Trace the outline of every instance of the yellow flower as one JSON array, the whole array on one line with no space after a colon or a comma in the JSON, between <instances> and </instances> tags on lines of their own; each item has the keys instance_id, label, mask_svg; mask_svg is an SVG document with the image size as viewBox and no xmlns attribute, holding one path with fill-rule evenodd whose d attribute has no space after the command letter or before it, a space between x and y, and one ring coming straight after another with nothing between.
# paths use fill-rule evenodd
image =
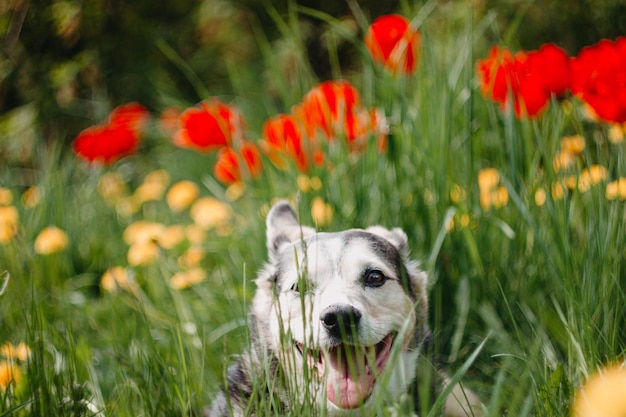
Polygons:
<instances>
[{"instance_id":1,"label":"yellow flower","mask_svg":"<svg viewBox=\"0 0 626 417\"><path fill-rule=\"evenodd\" d=\"M586 381L575 397L573 405L573 417L622 417L626 415L626 363L621 363L600 370Z\"/></svg>"},{"instance_id":2,"label":"yellow flower","mask_svg":"<svg viewBox=\"0 0 626 417\"><path fill-rule=\"evenodd\" d=\"M120 174L116 172L109 172L104 174L103 174L99 180L97 187L98 192L101 196L108 204L113 205L117 204L120 200L128 194L128 190L125 182Z\"/></svg>"},{"instance_id":3,"label":"yellow flower","mask_svg":"<svg viewBox=\"0 0 626 417\"><path fill-rule=\"evenodd\" d=\"M7 206L11 204L13 200L13 196L12 192L8 189L3 187L0 187L0 206Z\"/></svg>"},{"instance_id":4,"label":"yellow flower","mask_svg":"<svg viewBox=\"0 0 626 417\"><path fill-rule=\"evenodd\" d=\"M626 134L626 124L615 123L610 126L608 133L608 138L610 142L616 144L624 142Z\"/></svg>"},{"instance_id":5,"label":"yellow flower","mask_svg":"<svg viewBox=\"0 0 626 417\"><path fill-rule=\"evenodd\" d=\"M185 235L188 241L192 243L198 244L203 243L206 239L206 234L204 230L198 226L194 225L188 225L185 229Z\"/></svg>"},{"instance_id":6,"label":"yellow flower","mask_svg":"<svg viewBox=\"0 0 626 417\"><path fill-rule=\"evenodd\" d=\"M487 191L491 192L498 185L500 180L500 176L497 170L493 168L486 168L479 171L478 176L478 182L479 188L481 193Z\"/></svg>"},{"instance_id":7,"label":"yellow flower","mask_svg":"<svg viewBox=\"0 0 626 417\"><path fill-rule=\"evenodd\" d=\"M190 268L197 267L200 263L204 257L205 253L204 249L197 245L193 245L178 258L179 265L183 268Z\"/></svg>"},{"instance_id":8,"label":"yellow flower","mask_svg":"<svg viewBox=\"0 0 626 417\"><path fill-rule=\"evenodd\" d=\"M543 206L546 202L547 196L545 189L541 188L540 188L536 190L534 197L535 201L535 204L539 207Z\"/></svg>"},{"instance_id":9,"label":"yellow flower","mask_svg":"<svg viewBox=\"0 0 626 417\"><path fill-rule=\"evenodd\" d=\"M184 180L176 183L168 190L166 197L166 201L168 205L173 212L179 212L186 209L198 198L200 191L197 185L191 181Z\"/></svg>"},{"instance_id":10,"label":"yellow flower","mask_svg":"<svg viewBox=\"0 0 626 417\"><path fill-rule=\"evenodd\" d=\"M38 205L41 200L41 192L40 188L36 186L29 187L22 195L21 200L23 205L27 208L33 208Z\"/></svg>"},{"instance_id":11,"label":"yellow flower","mask_svg":"<svg viewBox=\"0 0 626 417\"><path fill-rule=\"evenodd\" d=\"M69 239L66 233L62 230L54 226L49 226L41 231L35 240L34 245L35 252L42 255L50 255L64 250L68 245Z\"/></svg>"},{"instance_id":12,"label":"yellow flower","mask_svg":"<svg viewBox=\"0 0 626 417\"><path fill-rule=\"evenodd\" d=\"M561 146L561 149L563 152L575 155L580 155L584 151L585 147L585 141L583 135L574 135L572 136L566 136L562 138L560 142Z\"/></svg>"},{"instance_id":13,"label":"yellow flower","mask_svg":"<svg viewBox=\"0 0 626 417\"><path fill-rule=\"evenodd\" d=\"M179 272L172 276L170 280L170 287L177 290L180 289L188 288L201 282L206 279L206 273L203 269L199 268L194 268L187 271Z\"/></svg>"},{"instance_id":14,"label":"yellow flower","mask_svg":"<svg viewBox=\"0 0 626 417\"><path fill-rule=\"evenodd\" d=\"M605 195L608 200L616 200L614 199L626 200L626 178L620 178L607 184L606 188Z\"/></svg>"},{"instance_id":15,"label":"yellow flower","mask_svg":"<svg viewBox=\"0 0 626 417\"><path fill-rule=\"evenodd\" d=\"M330 223L332 219L333 215L333 209L330 205L325 203L323 199L319 197L317 197L312 201L311 214L313 220L317 226L324 226Z\"/></svg>"},{"instance_id":16,"label":"yellow flower","mask_svg":"<svg viewBox=\"0 0 626 417\"><path fill-rule=\"evenodd\" d=\"M245 192L245 184L239 181L232 184L226 189L225 194L226 199L230 201L235 201L241 197Z\"/></svg>"},{"instance_id":17,"label":"yellow flower","mask_svg":"<svg viewBox=\"0 0 626 417\"><path fill-rule=\"evenodd\" d=\"M18 223L19 219L19 214L17 209L13 206L0 206L0 244L6 243L10 242L17 232Z\"/></svg>"},{"instance_id":18,"label":"yellow flower","mask_svg":"<svg viewBox=\"0 0 626 417\"><path fill-rule=\"evenodd\" d=\"M130 245L137 243L142 243L150 241L158 241L166 230L165 226L159 223L143 221L138 221L129 225L125 230L123 234L123 238L126 243Z\"/></svg>"},{"instance_id":19,"label":"yellow flower","mask_svg":"<svg viewBox=\"0 0 626 417\"><path fill-rule=\"evenodd\" d=\"M12 384L18 385L21 376L21 371L15 363L11 361L0 361L0 390L5 391Z\"/></svg>"},{"instance_id":20,"label":"yellow flower","mask_svg":"<svg viewBox=\"0 0 626 417\"><path fill-rule=\"evenodd\" d=\"M157 238L157 241L160 246L165 249L170 249L176 246L184 240L185 236L185 231L182 225L174 225L169 227L164 228L160 234Z\"/></svg>"},{"instance_id":21,"label":"yellow flower","mask_svg":"<svg viewBox=\"0 0 626 417\"><path fill-rule=\"evenodd\" d=\"M608 170L604 167L600 165L592 165L587 169L583 170L578 179L578 189L582 192L586 192L591 186L596 185L603 181L607 178L608 174Z\"/></svg>"},{"instance_id":22,"label":"yellow flower","mask_svg":"<svg viewBox=\"0 0 626 417\"><path fill-rule=\"evenodd\" d=\"M16 353L18 360L23 361L25 361L29 359L31 355L31 351L29 347L24 342L20 342L16 348Z\"/></svg>"},{"instance_id":23,"label":"yellow flower","mask_svg":"<svg viewBox=\"0 0 626 417\"><path fill-rule=\"evenodd\" d=\"M458 204L463 202L466 198L466 192L460 185L456 184L455 183L450 191L450 200L451 200L453 204Z\"/></svg>"},{"instance_id":24,"label":"yellow flower","mask_svg":"<svg viewBox=\"0 0 626 417\"><path fill-rule=\"evenodd\" d=\"M570 152L558 152L555 156L553 160L553 168L555 172L558 172L566 169L572 165L576 160L576 156Z\"/></svg>"},{"instance_id":25,"label":"yellow flower","mask_svg":"<svg viewBox=\"0 0 626 417\"><path fill-rule=\"evenodd\" d=\"M563 198L565 193L566 188L564 186L561 182L553 182L552 185L551 190L552 198L555 200L559 200Z\"/></svg>"},{"instance_id":26,"label":"yellow flower","mask_svg":"<svg viewBox=\"0 0 626 417\"><path fill-rule=\"evenodd\" d=\"M231 215L230 208L224 203L212 197L205 197L196 201L191 208L190 214L195 224L205 230L227 226Z\"/></svg>"},{"instance_id":27,"label":"yellow flower","mask_svg":"<svg viewBox=\"0 0 626 417\"><path fill-rule=\"evenodd\" d=\"M480 196L480 204L483 210L489 210L492 206L498 208L505 206L508 202L508 192L505 186L500 184L500 175L498 171L493 168L486 168L478 172L478 180Z\"/></svg>"},{"instance_id":28,"label":"yellow flower","mask_svg":"<svg viewBox=\"0 0 626 417\"><path fill-rule=\"evenodd\" d=\"M135 282L131 272L129 272L126 268L119 266L108 268L101 278L100 284L103 289L104 290L110 293L116 293L118 288L124 289L134 294L137 290Z\"/></svg>"},{"instance_id":29,"label":"yellow flower","mask_svg":"<svg viewBox=\"0 0 626 417\"><path fill-rule=\"evenodd\" d=\"M142 204L148 201L158 200L162 198L169 183L169 175L166 171L161 169L162 170L157 170L150 173L146 176L142 184L135 190L134 197L138 204Z\"/></svg>"},{"instance_id":30,"label":"yellow flower","mask_svg":"<svg viewBox=\"0 0 626 417\"><path fill-rule=\"evenodd\" d=\"M127 255L128 263L132 266L142 266L149 265L155 262L159 255L159 248L157 244L153 241L139 241L132 244L129 249Z\"/></svg>"}]
</instances>

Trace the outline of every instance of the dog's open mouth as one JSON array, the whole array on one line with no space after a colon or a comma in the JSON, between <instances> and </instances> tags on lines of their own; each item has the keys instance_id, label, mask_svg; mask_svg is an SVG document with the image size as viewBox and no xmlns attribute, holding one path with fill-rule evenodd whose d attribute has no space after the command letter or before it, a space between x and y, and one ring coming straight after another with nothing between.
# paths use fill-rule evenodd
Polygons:
<instances>
[{"instance_id":1,"label":"dog's open mouth","mask_svg":"<svg viewBox=\"0 0 626 417\"><path fill-rule=\"evenodd\" d=\"M305 353L302 343L296 343L297 349L305 358L307 365L321 378L326 378L327 394L327 399L340 408L354 408L363 404L373 391L377 378L384 370L390 355L393 338L393 334L389 334L374 346L361 346L343 343L323 351L307 349Z\"/></svg>"}]
</instances>

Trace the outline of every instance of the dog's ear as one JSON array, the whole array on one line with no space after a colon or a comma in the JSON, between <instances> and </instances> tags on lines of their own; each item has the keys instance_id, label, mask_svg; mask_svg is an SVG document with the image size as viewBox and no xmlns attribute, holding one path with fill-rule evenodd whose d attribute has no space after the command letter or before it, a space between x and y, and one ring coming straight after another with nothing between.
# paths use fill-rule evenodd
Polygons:
<instances>
[{"instance_id":1,"label":"dog's ear","mask_svg":"<svg viewBox=\"0 0 626 417\"><path fill-rule=\"evenodd\" d=\"M408 256L408 240L407 236L403 230L399 228L394 228L390 230L385 228L381 226L373 226L366 229L366 231L382 237L391 243L398 251L403 257Z\"/></svg>"},{"instance_id":2,"label":"dog's ear","mask_svg":"<svg viewBox=\"0 0 626 417\"><path fill-rule=\"evenodd\" d=\"M272 259L279 251L281 246L286 243L294 242L306 236L314 234L315 230L310 227L302 226L299 222L293 209L287 201L278 201L270 210L266 219L266 224L267 228L266 235L266 241L269 254Z\"/></svg>"}]
</instances>

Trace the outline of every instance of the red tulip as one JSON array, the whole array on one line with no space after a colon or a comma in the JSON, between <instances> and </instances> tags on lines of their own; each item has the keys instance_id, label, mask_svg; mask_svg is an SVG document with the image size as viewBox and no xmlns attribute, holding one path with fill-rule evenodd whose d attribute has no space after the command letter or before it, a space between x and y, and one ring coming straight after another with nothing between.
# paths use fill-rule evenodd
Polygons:
<instances>
[{"instance_id":1,"label":"red tulip","mask_svg":"<svg viewBox=\"0 0 626 417\"><path fill-rule=\"evenodd\" d=\"M418 31L410 27L410 23L405 17L395 14L391 14L378 17L370 26L365 37L365 43L375 62L380 63L393 74L401 73L406 74L411 74L416 70L417 64L417 59L421 42L421 38Z\"/></svg>"}]
</instances>

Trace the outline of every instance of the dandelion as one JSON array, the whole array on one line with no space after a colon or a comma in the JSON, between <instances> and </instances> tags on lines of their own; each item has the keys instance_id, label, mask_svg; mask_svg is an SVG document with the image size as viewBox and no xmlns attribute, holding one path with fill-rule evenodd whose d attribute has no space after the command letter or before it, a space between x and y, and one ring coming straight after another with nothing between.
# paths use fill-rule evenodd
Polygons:
<instances>
[{"instance_id":1,"label":"dandelion","mask_svg":"<svg viewBox=\"0 0 626 417\"><path fill-rule=\"evenodd\" d=\"M100 281L100 285L104 291L111 293L117 292L118 288L126 290L134 294L137 290L135 281L130 271L121 266L116 266L107 269L102 276Z\"/></svg>"},{"instance_id":2,"label":"dandelion","mask_svg":"<svg viewBox=\"0 0 626 417\"><path fill-rule=\"evenodd\" d=\"M311 214L313 220L317 226L323 226L327 225L331 222L333 215L333 208L329 204L325 203L323 199L319 197L317 197L312 201Z\"/></svg>"},{"instance_id":3,"label":"dandelion","mask_svg":"<svg viewBox=\"0 0 626 417\"><path fill-rule=\"evenodd\" d=\"M381 64L393 74L401 73L406 74L411 74L416 70L421 38L419 32L411 27L409 22L405 17L395 14L391 14L378 17L372 22L365 36L365 43L374 61Z\"/></svg>"},{"instance_id":4,"label":"dandelion","mask_svg":"<svg viewBox=\"0 0 626 417\"><path fill-rule=\"evenodd\" d=\"M162 224L154 222L142 221L138 221L127 226L123 233L123 238L126 243L130 245L137 243L143 243L153 241L158 241L165 232L165 226Z\"/></svg>"},{"instance_id":5,"label":"dandelion","mask_svg":"<svg viewBox=\"0 0 626 417\"><path fill-rule=\"evenodd\" d=\"M185 236L185 232L183 226L179 225L175 225L164 228L160 234L157 238L157 242L161 248L165 249L169 249L173 248L179 244L184 240Z\"/></svg>"},{"instance_id":6,"label":"dandelion","mask_svg":"<svg viewBox=\"0 0 626 417\"><path fill-rule=\"evenodd\" d=\"M222 227L227 224L231 216L230 208L224 203L212 197L205 197L196 201L190 209L190 214L195 224L199 227L205 230Z\"/></svg>"},{"instance_id":7,"label":"dandelion","mask_svg":"<svg viewBox=\"0 0 626 417\"><path fill-rule=\"evenodd\" d=\"M107 123L90 127L80 132L73 142L72 147L76 155L91 163L98 162L109 165L121 158L136 151L141 139L141 131L148 118L148 111L138 103L130 103L113 109Z\"/></svg>"},{"instance_id":8,"label":"dandelion","mask_svg":"<svg viewBox=\"0 0 626 417\"><path fill-rule=\"evenodd\" d=\"M17 385L21 378L21 372L18 366L12 361L0 361L0 391L5 391L13 384Z\"/></svg>"},{"instance_id":9,"label":"dandelion","mask_svg":"<svg viewBox=\"0 0 626 417\"><path fill-rule=\"evenodd\" d=\"M246 189L245 185L241 182L236 182L228 186L225 192L225 196L227 200L232 202L237 200L244 195Z\"/></svg>"},{"instance_id":10,"label":"dandelion","mask_svg":"<svg viewBox=\"0 0 626 417\"><path fill-rule=\"evenodd\" d=\"M157 260L159 256L159 248L157 244L153 241L145 241L133 243L130 247L128 251L127 256L128 263L132 266L145 266L153 264Z\"/></svg>"},{"instance_id":11,"label":"dandelion","mask_svg":"<svg viewBox=\"0 0 626 417\"><path fill-rule=\"evenodd\" d=\"M48 255L60 252L66 248L69 243L69 239L65 231L55 226L49 226L41 231L35 240L34 245L35 252L41 255Z\"/></svg>"},{"instance_id":12,"label":"dandelion","mask_svg":"<svg viewBox=\"0 0 626 417\"><path fill-rule=\"evenodd\" d=\"M604 166L598 165L593 165L588 168L582 171L578 179L578 189L582 192L586 192L590 187L598 184L602 182L607 178L608 174L608 170Z\"/></svg>"},{"instance_id":13,"label":"dandelion","mask_svg":"<svg viewBox=\"0 0 626 417\"><path fill-rule=\"evenodd\" d=\"M624 142L626 134L626 123L612 123L609 128L608 133L608 138L611 143L615 144L619 144Z\"/></svg>"},{"instance_id":14,"label":"dandelion","mask_svg":"<svg viewBox=\"0 0 626 417\"><path fill-rule=\"evenodd\" d=\"M508 203L508 192L505 186L500 184L500 175L498 171L493 168L486 168L478 172L479 198L481 207L485 210L489 210L492 206L496 208L500 208L504 206Z\"/></svg>"},{"instance_id":15,"label":"dandelion","mask_svg":"<svg viewBox=\"0 0 626 417\"><path fill-rule=\"evenodd\" d=\"M623 417L626 413L626 364L622 363L601 369L589 378L577 393L574 399L573 406L573 417Z\"/></svg>"},{"instance_id":16,"label":"dandelion","mask_svg":"<svg viewBox=\"0 0 626 417\"><path fill-rule=\"evenodd\" d=\"M170 188L166 195L166 201L171 210L175 212L179 212L186 209L196 200L199 195L200 191L198 187L193 181L184 180L176 183Z\"/></svg>"},{"instance_id":17,"label":"dandelion","mask_svg":"<svg viewBox=\"0 0 626 417\"><path fill-rule=\"evenodd\" d=\"M10 242L16 234L18 226L19 218L19 214L17 208L13 206L0 206L0 244L5 244Z\"/></svg>"},{"instance_id":18,"label":"dandelion","mask_svg":"<svg viewBox=\"0 0 626 417\"><path fill-rule=\"evenodd\" d=\"M200 152L211 152L231 145L243 135L244 125L243 120L237 108L223 103L214 97L213 99L202 103L198 106L190 108L182 112L178 119L178 129L175 133L173 140L176 145L180 147L193 149Z\"/></svg>"},{"instance_id":19,"label":"dandelion","mask_svg":"<svg viewBox=\"0 0 626 417\"><path fill-rule=\"evenodd\" d=\"M98 192L108 205L114 205L119 202L122 198L128 194L128 191L126 183L121 175L117 172L107 172L100 177L97 187Z\"/></svg>"},{"instance_id":20,"label":"dandelion","mask_svg":"<svg viewBox=\"0 0 626 417\"><path fill-rule=\"evenodd\" d=\"M545 203L547 199L547 195L545 189L543 188L538 188L535 193L534 196L535 203L538 207L542 207Z\"/></svg>"},{"instance_id":21,"label":"dandelion","mask_svg":"<svg viewBox=\"0 0 626 417\"><path fill-rule=\"evenodd\" d=\"M183 268L187 269L197 267L204 258L205 254L204 249L200 246L196 244L189 247L178 259L178 264Z\"/></svg>"},{"instance_id":22,"label":"dandelion","mask_svg":"<svg viewBox=\"0 0 626 417\"><path fill-rule=\"evenodd\" d=\"M561 139L560 144L562 152L566 152L571 154L578 155L582 154L585 148L585 141L583 135L574 135L570 136L565 136Z\"/></svg>"},{"instance_id":23,"label":"dandelion","mask_svg":"<svg viewBox=\"0 0 626 417\"><path fill-rule=\"evenodd\" d=\"M35 186L30 187L22 194L21 199L23 205L27 208L33 208L39 204L41 200L41 195L42 193L39 187Z\"/></svg>"},{"instance_id":24,"label":"dandelion","mask_svg":"<svg viewBox=\"0 0 626 417\"><path fill-rule=\"evenodd\" d=\"M207 276L206 272L200 268L194 268L189 270L177 273L171 277L170 282L170 288L177 290L188 288L206 280Z\"/></svg>"},{"instance_id":25,"label":"dandelion","mask_svg":"<svg viewBox=\"0 0 626 417\"><path fill-rule=\"evenodd\" d=\"M11 204L13 200L13 193L8 188L0 187L0 206L6 206L11 205Z\"/></svg>"},{"instance_id":26,"label":"dandelion","mask_svg":"<svg viewBox=\"0 0 626 417\"><path fill-rule=\"evenodd\" d=\"M608 200L614 200L618 199L622 200L626 200L626 178L620 178L607 184L605 192L605 195Z\"/></svg>"},{"instance_id":27,"label":"dandelion","mask_svg":"<svg viewBox=\"0 0 626 417\"><path fill-rule=\"evenodd\" d=\"M144 179L143 183L135 190L134 197L137 204L142 204L148 201L153 201L160 200L164 195L170 180L169 174L163 169L159 169L149 173Z\"/></svg>"}]
</instances>

